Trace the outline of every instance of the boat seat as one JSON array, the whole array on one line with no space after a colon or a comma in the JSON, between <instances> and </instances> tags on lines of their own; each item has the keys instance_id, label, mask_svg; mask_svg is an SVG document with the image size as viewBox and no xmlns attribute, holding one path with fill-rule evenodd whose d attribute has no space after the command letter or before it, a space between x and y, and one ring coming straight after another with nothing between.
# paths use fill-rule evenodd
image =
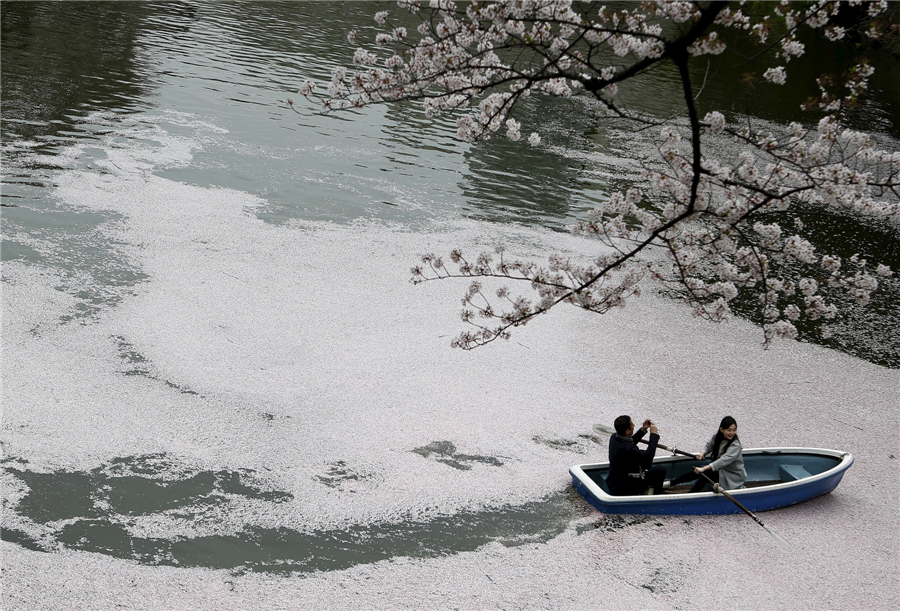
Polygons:
<instances>
[{"instance_id":1,"label":"boat seat","mask_svg":"<svg viewBox=\"0 0 900 611\"><path fill-rule=\"evenodd\" d=\"M804 467L797 465L788 465L782 464L779 468L779 475L782 482L790 482L810 477L812 474L807 471Z\"/></svg>"}]
</instances>

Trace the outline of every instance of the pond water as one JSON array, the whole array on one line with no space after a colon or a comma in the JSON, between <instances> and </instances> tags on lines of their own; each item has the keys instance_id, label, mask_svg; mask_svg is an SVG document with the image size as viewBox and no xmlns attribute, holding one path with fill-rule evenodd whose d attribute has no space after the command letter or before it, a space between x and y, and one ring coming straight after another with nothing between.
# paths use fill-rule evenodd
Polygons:
<instances>
[{"instance_id":1,"label":"pond water","mask_svg":"<svg viewBox=\"0 0 900 611\"><path fill-rule=\"evenodd\" d=\"M591 511L566 485L563 465L603 455L602 446L556 422L571 412L523 414L507 447L493 427L510 414L483 406L587 402L593 389L574 380L593 368L571 364L583 320L566 315L522 338L532 346L474 356L446 352L456 325L457 291L407 287L406 272L419 253L456 244L487 245L499 238L536 257L554 249L585 256L591 248L564 232L596 202L635 176L636 143L598 125L591 105L534 98L526 110L544 141L537 149L500 139L473 144L456 141L451 119L427 120L417 108L403 103L327 116L300 99L292 109L284 101L306 77L327 81L331 67L349 61L346 31L371 27L378 3L328 2L4 2L2 9L3 286L5 519L2 538L34 550L76 549L148 564L281 572L335 570L396 557L425 558L474 550L494 540L510 546L550 540ZM888 368L900 367L896 280L891 280L867 308L852 311L828 346ZM809 82L777 93L734 92L725 85L735 70L724 58L695 75L709 80L703 103L775 122L813 120L796 111ZM855 120L889 142L899 138L900 78L897 60L874 55L873 92ZM812 222L813 239L900 268L897 228ZM672 75L659 70L621 93L629 103L659 115L673 111ZM811 71L815 61L846 62L841 51L826 50L803 59L797 72ZM421 470L439 486L409 483ZM499 384L490 371L508 371Z\"/></svg>"}]
</instances>

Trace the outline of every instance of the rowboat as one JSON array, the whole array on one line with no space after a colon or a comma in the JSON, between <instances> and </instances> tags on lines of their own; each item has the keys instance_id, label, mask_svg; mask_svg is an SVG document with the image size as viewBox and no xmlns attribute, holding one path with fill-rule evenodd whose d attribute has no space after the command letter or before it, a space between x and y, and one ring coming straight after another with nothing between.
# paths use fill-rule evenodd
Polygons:
<instances>
[{"instance_id":1,"label":"rowboat","mask_svg":"<svg viewBox=\"0 0 900 611\"><path fill-rule=\"evenodd\" d=\"M611 496L606 485L609 463L582 464L571 467L570 472L574 486L583 497L601 512L615 514L693 515L738 513L743 510L733 501L738 501L749 511L764 511L796 504L832 492L840 482L845 472L854 463L851 453L828 449L783 447L747 449L742 452L748 477L744 488L727 491L732 500L717 492L688 493L692 483L668 489L659 495ZM653 465L662 465L666 470L665 480L671 480L709 462L685 456L655 457Z\"/></svg>"}]
</instances>

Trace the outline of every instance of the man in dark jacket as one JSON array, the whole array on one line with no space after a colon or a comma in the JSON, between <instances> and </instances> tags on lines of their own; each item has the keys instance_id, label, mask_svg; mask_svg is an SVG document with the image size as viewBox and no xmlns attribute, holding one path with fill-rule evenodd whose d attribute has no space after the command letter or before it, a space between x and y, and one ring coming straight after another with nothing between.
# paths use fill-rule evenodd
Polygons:
<instances>
[{"instance_id":1,"label":"man in dark jacket","mask_svg":"<svg viewBox=\"0 0 900 611\"><path fill-rule=\"evenodd\" d=\"M610 438L609 448L610 470L606 481L611 495L619 496L643 494L649 487L653 488L654 494L661 494L665 473L664 467L652 464L659 439L658 428L649 419L645 420L641 429L635 434L635 425L629 416L623 415L616 419L614 425L617 433ZM649 428L650 435L647 449L640 449L636 444L644 436Z\"/></svg>"}]
</instances>

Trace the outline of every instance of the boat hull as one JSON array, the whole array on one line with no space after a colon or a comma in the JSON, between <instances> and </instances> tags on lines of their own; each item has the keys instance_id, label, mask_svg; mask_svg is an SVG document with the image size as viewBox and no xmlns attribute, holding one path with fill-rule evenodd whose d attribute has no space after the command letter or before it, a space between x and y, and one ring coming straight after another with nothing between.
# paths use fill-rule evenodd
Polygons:
<instances>
[{"instance_id":1,"label":"boat hull","mask_svg":"<svg viewBox=\"0 0 900 611\"><path fill-rule=\"evenodd\" d=\"M852 455L846 452L815 448L763 448L744 450L743 456L748 478L748 488L728 491L731 496L752 512L771 510L803 502L834 490L853 461ZM740 513L741 509L723 495L712 492L624 496L611 496L605 484L609 463L574 465L570 470L574 486L585 499L602 512L618 514L699 515ZM667 480L704 463L688 457L673 456L654 459L654 465L665 466Z\"/></svg>"}]
</instances>

